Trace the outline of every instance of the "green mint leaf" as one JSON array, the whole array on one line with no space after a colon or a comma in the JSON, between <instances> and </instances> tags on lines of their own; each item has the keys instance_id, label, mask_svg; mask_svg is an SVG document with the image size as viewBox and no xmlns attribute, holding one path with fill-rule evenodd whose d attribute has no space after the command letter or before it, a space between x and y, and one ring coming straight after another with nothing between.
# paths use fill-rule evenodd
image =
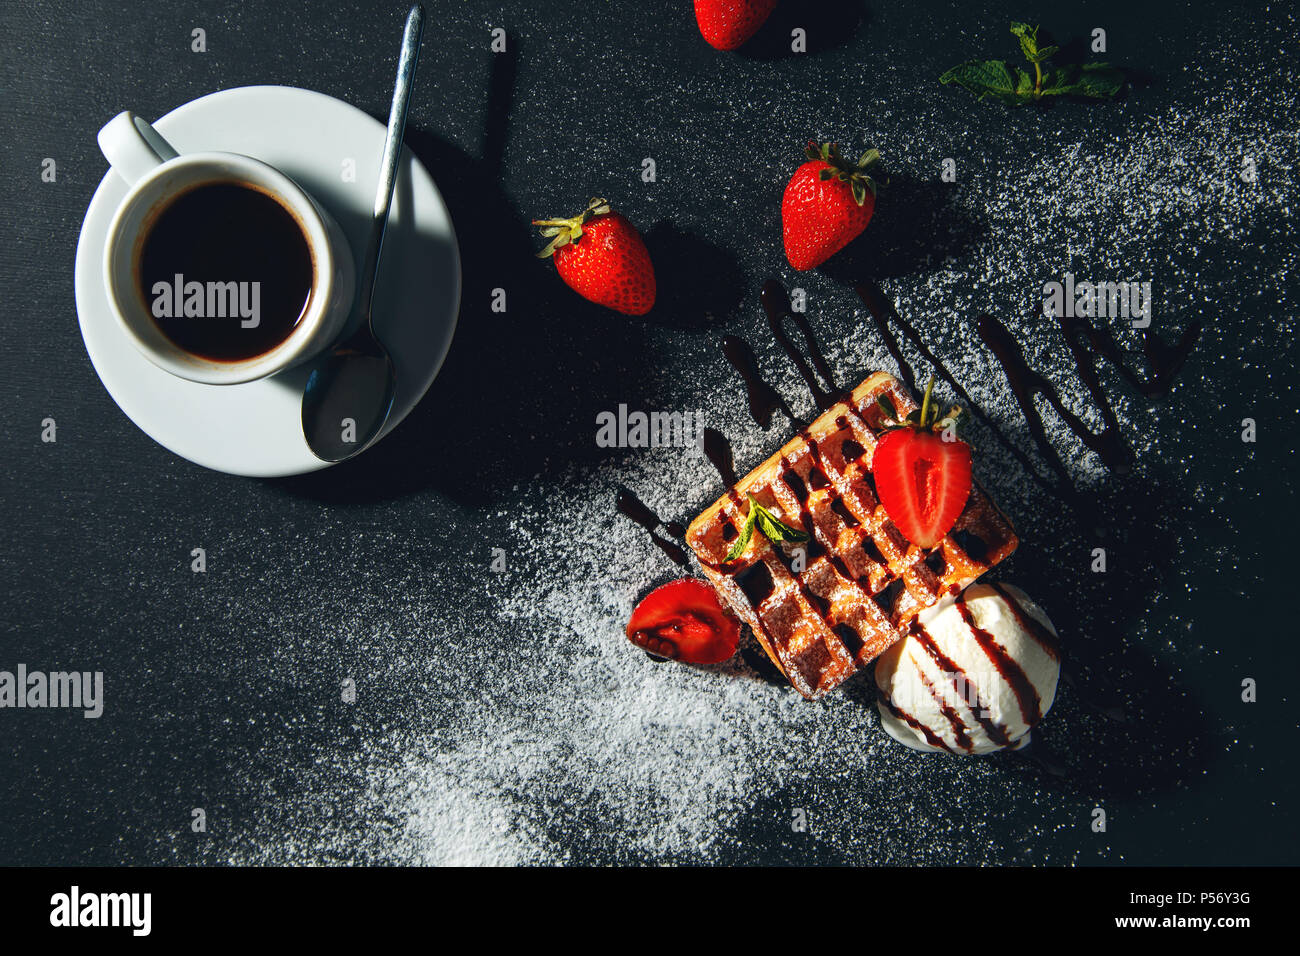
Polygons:
<instances>
[{"instance_id":1,"label":"green mint leaf","mask_svg":"<svg viewBox=\"0 0 1300 956\"><path fill-rule=\"evenodd\" d=\"M1085 63L1079 71L1077 79L1073 87L1068 90L1069 94L1096 98L1111 98L1118 94L1125 82L1123 71L1106 63Z\"/></svg>"},{"instance_id":2,"label":"green mint leaf","mask_svg":"<svg viewBox=\"0 0 1300 956\"><path fill-rule=\"evenodd\" d=\"M808 533L784 523L765 507L749 496L750 509L740 534L724 558L724 562L733 561L745 551L757 526L760 533L772 542L790 541L797 542L806 541L810 537Z\"/></svg>"},{"instance_id":3,"label":"green mint leaf","mask_svg":"<svg viewBox=\"0 0 1300 956\"><path fill-rule=\"evenodd\" d=\"M1059 51L1059 46L1051 45L1040 47L1038 43L1038 37L1039 27L1030 27L1026 24L1013 22L1011 26L1011 31L1018 39L1022 53L1030 63L1040 64L1054 54Z\"/></svg>"},{"instance_id":4,"label":"green mint leaf","mask_svg":"<svg viewBox=\"0 0 1300 956\"><path fill-rule=\"evenodd\" d=\"M747 547L752 536L756 519L756 510L752 507L747 517L740 534L724 558L724 562L734 561Z\"/></svg>"},{"instance_id":5,"label":"green mint leaf","mask_svg":"<svg viewBox=\"0 0 1300 956\"><path fill-rule=\"evenodd\" d=\"M1013 21L1009 31L1018 38L1020 47L1026 59L1031 62L1038 62L1035 58L1039 55L1037 40L1038 26L1031 27L1027 24Z\"/></svg>"},{"instance_id":6,"label":"green mint leaf","mask_svg":"<svg viewBox=\"0 0 1300 956\"><path fill-rule=\"evenodd\" d=\"M756 522L756 526L762 534L771 541L779 541L783 539L780 530L774 526L772 519L767 514L755 508Z\"/></svg>"},{"instance_id":7,"label":"green mint leaf","mask_svg":"<svg viewBox=\"0 0 1300 956\"><path fill-rule=\"evenodd\" d=\"M956 83L981 99L994 98L1012 107L1051 96L1072 96L1095 99L1108 99L1117 95L1126 82L1123 71L1106 63L1087 63L1079 66L1051 67L1046 61L1060 49L1055 45L1038 46L1039 27L1013 21L1010 32L1016 36L1025 57L1034 66L1032 72L1000 60L972 60L950 69L940 77L941 84Z\"/></svg>"},{"instance_id":8,"label":"green mint leaf","mask_svg":"<svg viewBox=\"0 0 1300 956\"><path fill-rule=\"evenodd\" d=\"M1014 72L1016 76L1016 94L1015 105L1031 101L1038 96L1034 76L1026 71L1016 68Z\"/></svg>"},{"instance_id":9,"label":"green mint leaf","mask_svg":"<svg viewBox=\"0 0 1300 956\"><path fill-rule=\"evenodd\" d=\"M950 69L940 77L940 84L954 83L974 94L980 99L991 97L1010 105L1017 105L1032 98L1034 78L1021 68L1010 66L1003 60L971 60Z\"/></svg>"},{"instance_id":10,"label":"green mint leaf","mask_svg":"<svg viewBox=\"0 0 1300 956\"><path fill-rule=\"evenodd\" d=\"M783 522L751 496L749 500L751 505L751 516L756 516L756 523L760 531L772 542L789 541L804 541L809 539L808 534Z\"/></svg>"},{"instance_id":11,"label":"green mint leaf","mask_svg":"<svg viewBox=\"0 0 1300 956\"><path fill-rule=\"evenodd\" d=\"M1098 99L1108 99L1118 94L1125 81L1123 71L1105 63L1089 63L1079 67L1069 67L1052 70L1045 80L1042 91L1042 95L1059 96L1075 96Z\"/></svg>"}]
</instances>

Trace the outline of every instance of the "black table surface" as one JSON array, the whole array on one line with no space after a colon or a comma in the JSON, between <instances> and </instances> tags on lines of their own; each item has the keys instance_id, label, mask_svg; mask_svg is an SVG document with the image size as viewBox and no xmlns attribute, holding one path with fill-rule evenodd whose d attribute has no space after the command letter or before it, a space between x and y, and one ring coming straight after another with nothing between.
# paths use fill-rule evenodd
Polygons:
<instances>
[{"instance_id":1,"label":"black table surface","mask_svg":"<svg viewBox=\"0 0 1300 956\"><path fill-rule=\"evenodd\" d=\"M209 471L164 450L123 416L98 380L79 335L71 275L81 218L106 169L94 133L123 107L153 118L210 91L264 83L313 88L386 118L402 17L399 3L3 3L0 66L3 329L0 669L103 671L104 715L0 708L0 863L436 862L1297 863L1295 625L1286 623L1296 512L1295 21L1288 4L1097 3L1020 5L959 2L785 4L744 50L720 54L702 43L687 2L434 3L406 141L437 180L452 212L465 265L460 323L445 367L419 408L380 445L354 462L301 478L254 481ZM1105 528L1086 527L1037 487L978 425L976 475L1016 522L1024 543L1000 574L1043 603L1087 676L1062 690L1038 737L1065 773L1011 755L961 760L906 752L879 731L869 675L819 703L764 679L753 655L712 670L651 663L620 632L639 595L681 572L613 504L625 485L667 518L685 522L723 490L708 464L669 449L601 449L594 416L612 409L700 410L731 439L742 475L790 437L788 420L755 425L718 338L744 336L766 376L800 416L813 411L809 392L767 330L757 292L767 277L807 290L810 320L841 387L894 364L853 291L854 280L876 280L1018 446L1032 450L1010 391L971 329L978 312L997 314L1075 409L1097 424L1056 327L1041 317L1041 284L1066 272L1107 280L1150 279L1156 291L1153 331L1168 341L1195 319L1205 331L1171 395L1147 401L1103 367L1138 464L1129 475L1110 475L1048 416L1074 480L1104 504ZM893 176L864 239L821 269L799 276L782 257L778 198L810 137L881 147ZM529 219L575 211L592 195L606 195L646 234L660 282L660 302L646 318L624 318L581 302L540 259ZM1007 21L1040 17L1069 57L1087 58L1094 27L1133 81L1119 102L1011 111L936 82L943 69L972 56L1018 56ZM1088 707L1103 682L1124 705L1123 723ZM1096 546L1109 550L1105 574L1090 571ZM790 51L792 29L807 30L807 52ZM206 549L206 573L190 570L194 547ZM956 160L957 182L941 181L943 159ZM40 440L45 418L57 421L57 442ZM1257 442L1241 441L1244 418L1256 420ZM490 309L496 288L507 290L507 312Z\"/></svg>"}]
</instances>

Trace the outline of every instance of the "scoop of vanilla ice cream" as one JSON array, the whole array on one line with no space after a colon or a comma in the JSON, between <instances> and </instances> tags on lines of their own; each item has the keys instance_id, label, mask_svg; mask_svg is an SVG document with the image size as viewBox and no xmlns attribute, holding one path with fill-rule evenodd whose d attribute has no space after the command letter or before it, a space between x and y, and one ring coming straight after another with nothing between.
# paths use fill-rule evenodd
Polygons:
<instances>
[{"instance_id":1,"label":"scoop of vanilla ice cream","mask_svg":"<svg viewBox=\"0 0 1300 956\"><path fill-rule=\"evenodd\" d=\"M918 750L960 753L983 753L1025 746L1030 730L1052 707L1060 671L1057 632L1045 613L1019 589L1011 585L976 583L954 599L924 611L906 637L878 658L875 671L882 726L895 739Z\"/></svg>"}]
</instances>

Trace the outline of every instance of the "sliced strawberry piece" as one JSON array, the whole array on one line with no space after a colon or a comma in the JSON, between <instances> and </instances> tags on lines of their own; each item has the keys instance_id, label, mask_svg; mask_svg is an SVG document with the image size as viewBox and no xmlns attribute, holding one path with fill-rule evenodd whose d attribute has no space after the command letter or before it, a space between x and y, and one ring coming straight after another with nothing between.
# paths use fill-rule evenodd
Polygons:
<instances>
[{"instance_id":1,"label":"sliced strawberry piece","mask_svg":"<svg viewBox=\"0 0 1300 956\"><path fill-rule=\"evenodd\" d=\"M886 434L877 445L872 468L879 497L890 518L908 540L924 548L932 548L951 530L964 506L971 488L971 458L969 446L960 441L947 442L934 433L900 429Z\"/></svg>"},{"instance_id":2,"label":"sliced strawberry piece","mask_svg":"<svg viewBox=\"0 0 1300 956\"><path fill-rule=\"evenodd\" d=\"M961 410L955 409L939 423L930 400L933 384L931 380L920 414L913 413L913 420L887 432L878 442L873 456L872 473L879 498L889 517L907 539L923 548L933 548L951 530L965 505L971 489L971 448L960 439L944 440L945 423L955 421Z\"/></svg>"},{"instance_id":3,"label":"sliced strawberry piece","mask_svg":"<svg viewBox=\"0 0 1300 956\"><path fill-rule=\"evenodd\" d=\"M721 607L712 588L699 580L687 578L671 582L652 591L636 608L626 628L627 637L636 645L657 656L689 663L706 664L721 663L735 654L739 640L739 626L736 619Z\"/></svg>"}]
</instances>

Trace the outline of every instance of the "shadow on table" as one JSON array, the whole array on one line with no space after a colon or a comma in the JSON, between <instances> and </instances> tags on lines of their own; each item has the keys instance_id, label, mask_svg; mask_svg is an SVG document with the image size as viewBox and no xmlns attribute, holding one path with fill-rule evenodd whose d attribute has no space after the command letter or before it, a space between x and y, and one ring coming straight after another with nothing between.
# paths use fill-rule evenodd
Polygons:
<instances>
[{"instance_id":1,"label":"shadow on table","mask_svg":"<svg viewBox=\"0 0 1300 956\"><path fill-rule=\"evenodd\" d=\"M741 56L753 59L778 59L801 55L814 55L845 45L871 18L862 0L820 0L814 3L783 2L778 4L762 27L750 40L736 51ZM806 53L795 53L792 48L792 31L798 28L806 30Z\"/></svg>"},{"instance_id":2,"label":"shadow on table","mask_svg":"<svg viewBox=\"0 0 1300 956\"><path fill-rule=\"evenodd\" d=\"M1178 684L1168 665L1141 647L1123 644L1122 636L1153 609L1152 594L1166 587L1180 556L1169 552L1168 515L1186 513L1184 505L1154 476L1108 477L1084 495L1095 506L1086 513L1062 505L1040 540L1023 540L1009 562L989 572L988 578L1018 584L1048 612L1060 633L1063 650L1063 675L1052 714L1033 732L1037 760L1015 752L991 756L1009 771L1037 774L1045 787L1069 793L1094 795L1101 806L1106 798L1168 793L1200 779L1207 765L1212 730L1200 702ZM864 706L875 706L875 682L868 676L853 679L844 692ZM1123 563L1104 574L1091 572L1092 548L1107 548L1111 561ZM1066 718L1075 734L1067 739L1061 728Z\"/></svg>"},{"instance_id":3,"label":"shadow on table","mask_svg":"<svg viewBox=\"0 0 1300 956\"><path fill-rule=\"evenodd\" d=\"M1103 525L1105 533L1098 536L1089 519L1067 516L1063 535L1056 540L1031 544L1015 563L1016 582L1052 609L1066 649L1066 681L1059 690L1060 707L1087 711L1075 720L1087 730L1087 740L1077 741L1057 735L1049 717L1039 738L1069 769L1060 785L1103 797L1166 793L1200 779L1208 763L1213 730L1199 701L1180 685L1168 665L1144 648L1122 640L1144 616L1158 614L1152 596L1172 586L1179 555L1170 551L1169 515L1188 514L1187 504L1155 474L1124 477L1107 476L1095 490L1098 514L1123 516ZM1105 574L1091 572L1092 548L1106 548L1113 566ZM1105 715L1119 709L1123 720Z\"/></svg>"},{"instance_id":4,"label":"shadow on table","mask_svg":"<svg viewBox=\"0 0 1300 956\"><path fill-rule=\"evenodd\" d=\"M654 327L699 328L734 306L742 294L740 269L726 251L666 220L645 233L662 284L656 306L646 317L627 317L587 302L562 283L552 262L534 256L542 244L529 221L500 187L500 167L519 48L493 57L483 158L473 157L428 131L408 128L406 144L432 173L449 208L460 246L463 275L461 314L446 361L425 397L390 435L356 459L316 473L271 482L273 487L331 504L346 505L392 499L429 488L468 506L485 506L516 484L610 454L595 444L596 416L625 402L632 407L669 408L647 339ZM505 292L505 311L492 311L495 289Z\"/></svg>"},{"instance_id":5,"label":"shadow on table","mask_svg":"<svg viewBox=\"0 0 1300 956\"><path fill-rule=\"evenodd\" d=\"M705 239L683 230L671 220L662 220L651 227L644 236L655 270L657 286L656 305L645 319L663 326L682 329L701 330L713 326L715 318L722 318L738 306L745 294L744 275L732 253Z\"/></svg>"},{"instance_id":6,"label":"shadow on table","mask_svg":"<svg viewBox=\"0 0 1300 956\"><path fill-rule=\"evenodd\" d=\"M1003 487L1024 487L1024 511L1044 516L1008 563L993 570L988 577L1020 585L1051 614L1062 636L1065 679L1058 691L1057 720L1050 716L1035 733L1036 770L1023 755L1005 754L991 758L1030 773L1039 773L1055 788L1104 797L1167 793L1199 779L1207 765L1212 728L1200 703L1178 684L1167 664L1141 647L1124 644L1122 639L1153 607L1152 595L1168 587L1183 556L1169 550L1174 517L1195 513L1195 506L1165 474L1157 460L1146 471L1107 477L1070 495L1054 495L1028 479L1003 479ZM739 659L730 665L742 677L788 686L748 634ZM839 691L862 706L875 707L875 685L869 673L857 676ZM1091 572L1094 547L1107 548L1112 566L1108 573ZM1019 417L1003 427L1006 438L1024 445L1023 422ZM872 369L835 370L840 381L855 382ZM1056 735L1066 721L1076 735L1068 740ZM1061 778L1051 776L1052 763L1067 771ZM993 436L974 435L977 448ZM1015 515L1015 501L1001 502Z\"/></svg>"},{"instance_id":7,"label":"shadow on table","mask_svg":"<svg viewBox=\"0 0 1300 956\"><path fill-rule=\"evenodd\" d=\"M881 189L872 219L864 233L821 266L818 270L837 281L850 284L866 274L879 280L904 276L932 268L967 251L987 230L987 224L973 218L957 201L960 187L956 184L895 175Z\"/></svg>"}]
</instances>

